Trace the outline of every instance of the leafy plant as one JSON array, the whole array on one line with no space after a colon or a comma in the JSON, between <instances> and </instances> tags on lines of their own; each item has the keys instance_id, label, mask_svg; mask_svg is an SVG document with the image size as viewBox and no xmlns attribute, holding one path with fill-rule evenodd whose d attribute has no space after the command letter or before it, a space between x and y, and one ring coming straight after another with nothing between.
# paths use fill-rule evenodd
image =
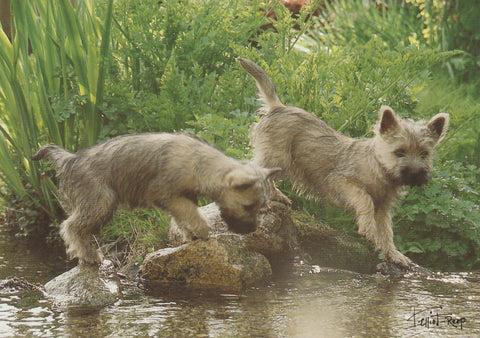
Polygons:
<instances>
[{"instance_id":1,"label":"leafy plant","mask_svg":"<svg viewBox=\"0 0 480 338\"><path fill-rule=\"evenodd\" d=\"M119 1L115 8L114 52L120 62L118 77L112 85L112 100L107 102L107 118L112 132L120 130L128 115L137 115L142 117L134 127L138 131L168 131L179 130L185 127L185 123L205 114L221 112L223 116L231 110L230 97L217 95L218 84L223 74L235 64L234 57L249 44L249 39L257 33L265 19L262 12L258 11L258 1L253 2L233 0L221 2L181 2L169 0L161 2L149 0L140 2L128 1ZM113 99L113 94L122 101L122 96L132 100L128 112L120 112L117 107L119 99Z\"/></svg>"},{"instance_id":2,"label":"leafy plant","mask_svg":"<svg viewBox=\"0 0 480 338\"><path fill-rule=\"evenodd\" d=\"M413 256L415 261L421 264L432 267L441 267L446 270L478 269L480 264L480 206L478 202L480 198L480 186L476 177L480 172L478 168L471 165L465 166L458 162L448 161L434 169L432 182L424 187L412 189L404 200L395 216L395 236L399 249Z\"/></svg>"},{"instance_id":3,"label":"leafy plant","mask_svg":"<svg viewBox=\"0 0 480 338\"><path fill-rule=\"evenodd\" d=\"M195 121L186 122L194 128L191 130L196 132L209 142L216 145L228 155L240 159L248 157L249 143L248 133L250 125L254 122L254 115L237 110L231 112L225 117L217 115L207 114L197 117Z\"/></svg>"},{"instance_id":4,"label":"leafy plant","mask_svg":"<svg viewBox=\"0 0 480 338\"><path fill-rule=\"evenodd\" d=\"M419 21L422 22L422 34L428 45L443 51L456 49L464 51L446 62L446 65L452 78L465 79L476 79L480 70L480 27L478 24L478 18L480 14L480 1L476 0L468 1L455 0L451 1L429 0L407 0L406 3L411 4L417 8Z\"/></svg>"},{"instance_id":5,"label":"leafy plant","mask_svg":"<svg viewBox=\"0 0 480 338\"><path fill-rule=\"evenodd\" d=\"M424 90L417 94L418 101L417 106L417 110L422 111L425 116L432 116L439 112L448 112L450 115L451 125L445 139L440 145L437 151L439 158L449 159L468 164L472 164L480 168L480 120L477 115L480 109L480 104L478 100L478 82L469 82L458 84L451 82L445 74L434 79L426 84Z\"/></svg>"},{"instance_id":6,"label":"leafy plant","mask_svg":"<svg viewBox=\"0 0 480 338\"><path fill-rule=\"evenodd\" d=\"M101 125L101 115L97 107L102 105L110 36L113 0L109 2L104 24L100 23L93 10L92 1L79 2L76 8L72 7L69 0L61 0L57 3L37 0L39 1L12 1L13 25L14 37L11 43L2 30L0 33L0 129L2 136L0 140L0 176L9 190L19 198L30 201L54 220L58 217L58 206L54 200L55 186L50 179L42 175L42 166L31 160L31 155L41 144L52 142L74 150L79 144L86 146L94 144L98 137ZM72 97L78 98L79 104L72 104Z\"/></svg>"}]
</instances>

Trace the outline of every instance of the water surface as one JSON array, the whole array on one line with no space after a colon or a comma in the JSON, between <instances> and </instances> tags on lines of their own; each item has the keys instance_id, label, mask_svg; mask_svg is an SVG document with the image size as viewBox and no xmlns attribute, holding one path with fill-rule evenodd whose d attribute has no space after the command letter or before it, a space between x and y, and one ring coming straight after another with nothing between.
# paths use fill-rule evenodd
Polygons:
<instances>
[{"instance_id":1,"label":"water surface","mask_svg":"<svg viewBox=\"0 0 480 338\"><path fill-rule=\"evenodd\" d=\"M345 272L321 272L299 276L288 275L264 286L247 290L241 294L235 294L175 291L165 291L159 294L146 293L133 286L125 288L123 298L113 305L90 313L68 313L54 308L40 293L31 291L0 290L0 337L7 337L480 337L480 273L456 273L439 275L429 279L413 277L395 280L378 275L362 275ZM0 279L10 275L24 277L31 282L44 283L67 269L62 253L53 252L43 245L37 246L24 240L13 240L0 232Z\"/></svg>"}]
</instances>

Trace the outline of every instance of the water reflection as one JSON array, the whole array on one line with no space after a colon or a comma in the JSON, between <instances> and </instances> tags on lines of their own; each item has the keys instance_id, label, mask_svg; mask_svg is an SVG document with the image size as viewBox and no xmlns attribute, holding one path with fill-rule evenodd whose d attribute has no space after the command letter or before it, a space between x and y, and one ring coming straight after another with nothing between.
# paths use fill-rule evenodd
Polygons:
<instances>
[{"instance_id":1,"label":"water reflection","mask_svg":"<svg viewBox=\"0 0 480 338\"><path fill-rule=\"evenodd\" d=\"M13 275L26 278L30 281L44 284L49 281L52 277L60 274L70 267L66 262L65 257L65 251L63 247L52 247L44 242L23 238L17 238L3 231L0 224L0 280Z\"/></svg>"},{"instance_id":2,"label":"water reflection","mask_svg":"<svg viewBox=\"0 0 480 338\"><path fill-rule=\"evenodd\" d=\"M164 292L160 294L147 294L134 287L127 287L122 298L116 304L94 312L64 312L56 310L38 291L0 291L0 336L52 337L250 337L480 337L479 313L480 295L480 274L464 273L439 275L426 279L413 278L392 280L381 276L334 272L321 272L300 277L289 276L262 287L251 289L242 294L207 293L197 292ZM65 262L57 256L52 257L31 248L29 252L8 248L9 244L0 242L2 277L13 274L25 277L32 282L44 282L65 270ZM465 318L461 326L454 327L444 316L451 314L456 319ZM438 318L439 323L431 321ZM56 265L47 260L56 261Z\"/></svg>"}]
</instances>

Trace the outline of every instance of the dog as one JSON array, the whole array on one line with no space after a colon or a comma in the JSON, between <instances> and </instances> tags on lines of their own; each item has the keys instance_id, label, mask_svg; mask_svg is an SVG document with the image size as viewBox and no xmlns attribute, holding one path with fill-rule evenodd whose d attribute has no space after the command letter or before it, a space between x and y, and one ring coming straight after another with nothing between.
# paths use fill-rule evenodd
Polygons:
<instances>
[{"instance_id":1,"label":"dog","mask_svg":"<svg viewBox=\"0 0 480 338\"><path fill-rule=\"evenodd\" d=\"M281 175L289 177L297 191L309 197L329 199L335 204L354 211L359 233L374 244L376 249L382 252L385 260L406 268L413 266L413 262L394 247L391 210L395 202L404 192L405 186L419 186L429 181L435 146L445 137L449 124L449 114L441 113L434 116L427 122L399 118L390 106L382 106L378 113L378 121L374 128L374 138L354 139L341 134L312 114L298 107L286 106L280 101L273 83L263 69L250 60L238 58L238 62L255 80L260 93L260 100L263 106L259 109L260 119L252 128L251 139L253 149L253 160L258 166L277 167L282 169Z\"/></svg>"},{"instance_id":2,"label":"dog","mask_svg":"<svg viewBox=\"0 0 480 338\"><path fill-rule=\"evenodd\" d=\"M269 177L281 169L264 169L252 163L243 163L227 156L204 141L183 134L152 133L120 136L76 153L71 153L54 144L43 146L32 157L33 161L47 158L54 162L59 180L59 199L62 206L69 216L61 225L60 233L66 245L69 258L78 258L80 264L101 264L102 255L94 249L91 236L111 220L118 205L125 205L131 208L152 206L161 208L169 212L176 221L183 233L185 240L206 239L209 234L209 227L206 220L198 210L197 197L204 196L211 198L219 207L222 216L231 231L243 234L256 230L258 211L265 206L270 188Z\"/></svg>"}]
</instances>

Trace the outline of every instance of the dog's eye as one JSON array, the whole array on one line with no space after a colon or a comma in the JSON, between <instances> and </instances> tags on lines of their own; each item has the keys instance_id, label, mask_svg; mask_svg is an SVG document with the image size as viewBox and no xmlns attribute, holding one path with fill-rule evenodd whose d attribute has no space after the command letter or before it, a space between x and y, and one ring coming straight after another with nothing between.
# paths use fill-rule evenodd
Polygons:
<instances>
[{"instance_id":1,"label":"dog's eye","mask_svg":"<svg viewBox=\"0 0 480 338\"><path fill-rule=\"evenodd\" d=\"M420 156L424 159L428 157L429 156L429 152L427 151L422 151L420 154Z\"/></svg>"},{"instance_id":2,"label":"dog's eye","mask_svg":"<svg viewBox=\"0 0 480 338\"><path fill-rule=\"evenodd\" d=\"M395 156L399 157L397 158L402 158L406 156L406 153L404 149L398 149L394 151Z\"/></svg>"}]
</instances>

